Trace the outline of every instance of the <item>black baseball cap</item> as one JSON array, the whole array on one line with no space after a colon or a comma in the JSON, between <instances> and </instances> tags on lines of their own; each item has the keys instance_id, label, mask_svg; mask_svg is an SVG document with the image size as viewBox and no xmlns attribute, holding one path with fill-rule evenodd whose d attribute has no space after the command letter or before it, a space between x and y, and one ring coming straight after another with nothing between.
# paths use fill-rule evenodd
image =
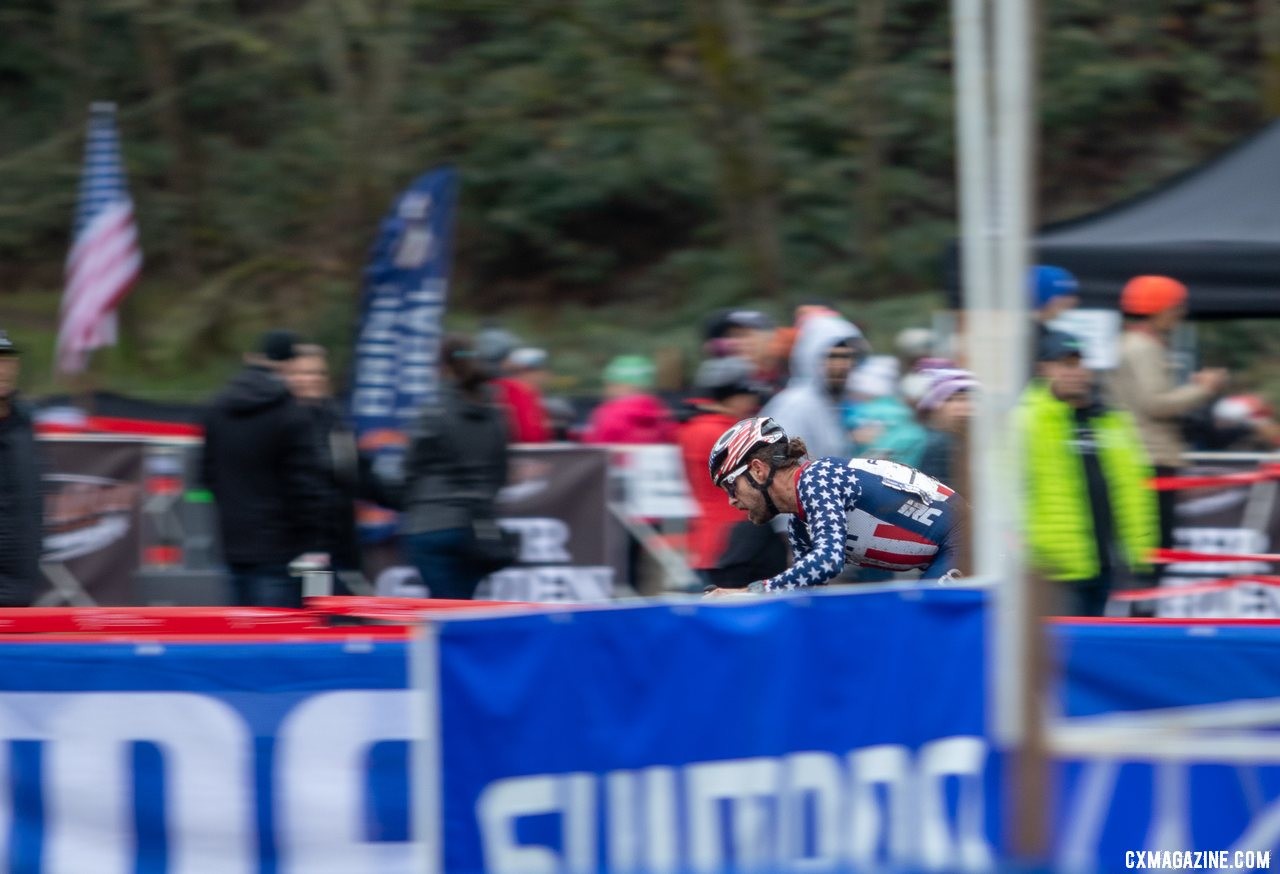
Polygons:
<instances>
[{"instance_id":1,"label":"black baseball cap","mask_svg":"<svg viewBox=\"0 0 1280 874\"><path fill-rule=\"evenodd\" d=\"M260 354L270 362L282 362L292 360L296 355L296 347L300 341L298 336L292 331L281 329L276 329L265 332L260 342Z\"/></svg>"},{"instance_id":2,"label":"black baseball cap","mask_svg":"<svg viewBox=\"0 0 1280 874\"><path fill-rule=\"evenodd\" d=\"M717 311L710 316L705 325L705 339L712 340L724 337L732 330L736 328L745 328L755 330L772 330L775 326L774 322L764 313L758 310L748 309L727 309Z\"/></svg>"},{"instance_id":3,"label":"black baseball cap","mask_svg":"<svg viewBox=\"0 0 1280 874\"><path fill-rule=\"evenodd\" d=\"M1062 331L1050 330L1041 338L1037 357L1039 361L1057 361L1069 357L1084 357L1084 347L1082 342L1078 337Z\"/></svg>"}]
</instances>

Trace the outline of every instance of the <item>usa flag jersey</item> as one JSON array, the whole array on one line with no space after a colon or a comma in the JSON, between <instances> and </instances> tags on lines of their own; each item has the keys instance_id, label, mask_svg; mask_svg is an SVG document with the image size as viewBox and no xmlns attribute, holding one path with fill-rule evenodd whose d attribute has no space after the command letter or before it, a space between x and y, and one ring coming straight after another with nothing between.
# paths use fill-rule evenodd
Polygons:
<instances>
[{"instance_id":1,"label":"usa flag jersey","mask_svg":"<svg viewBox=\"0 0 1280 874\"><path fill-rule=\"evenodd\" d=\"M939 578L954 567L961 537L960 520L961 499L948 486L908 466L887 460L825 458L807 465L797 477L798 510L790 522L789 534L795 562L788 570L763 582L766 592L824 584L838 575L846 564L902 571L921 569L923 578Z\"/></svg>"}]
</instances>

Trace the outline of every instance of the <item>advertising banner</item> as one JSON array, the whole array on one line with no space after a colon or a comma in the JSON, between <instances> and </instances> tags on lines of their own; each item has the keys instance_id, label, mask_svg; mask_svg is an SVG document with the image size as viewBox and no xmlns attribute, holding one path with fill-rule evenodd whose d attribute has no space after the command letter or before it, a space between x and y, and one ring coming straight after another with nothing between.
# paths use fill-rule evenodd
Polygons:
<instances>
[{"instance_id":1,"label":"advertising banner","mask_svg":"<svg viewBox=\"0 0 1280 874\"><path fill-rule=\"evenodd\" d=\"M44 439L40 445L45 464L45 539L41 562L46 586L36 594L35 606L60 606L122 605L134 603L132 588L133 573L139 565L139 522L142 503L142 445L135 442L110 442Z\"/></svg>"},{"instance_id":2,"label":"advertising banner","mask_svg":"<svg viewBox=\"0 0 1280 874\"><path fill-rule=\"evenodd\" d=\"M476 598L515 601L596 601L612 599L621 571L613 534L617 524L605 512L609 454L603 449L586 447L522 446L512 451L508 485L498 495L498 510L501 525L522 535L519 563L493 575L480 585Z\"/></svg>"},{"instance_id":3,"label":"advertising banner","mask_svg":"<svg viewBox=\"0 0 1280 874\"><path fill-rule=\"evenodd\" d=\"M412 419L438 388L437 366L447 292L458 178L455 169L444 167L420 176L399 198L382 223L365 274L361 321L356 340L350 408L360 448L377 456L375 464L391 472L400 464ZM369 542L382 542L395 534L395 514L370 505L363 508L360 519L362 537Z\"/></svg>"},{"instance_id":4,"label":"advertising banner","mask_svg":"<svg viewBox=\"0 0 1280 874\"><path fill-rule=\"evenodd\" d=\"M437 628L442 755L443 871L508 872L827 870L888 864L971 870L992 864L987 743L984 739L984 598L977 590L933 589L758 599L728 606L689 602L443 622Z\"/></svg>"},{"instance_id":5,"label":"advertising banner","mask_svg":"<svg viewBox=\"0 0 1280 874\"><path fill-rule=\"evenodd\" d=\"M1135 851L1169 851L1169 863L1140 866L1216 869L1267 868L1280 851L1280 628L1274 625L1255 627L1223 625L1155 626L1068 624L1055 629L1063 676L1061 710L1073 730L1106 745L1095 754L1061 763L1055 829L1057 862L1062 870L1119 870L1136 867Z\"/></svg>"},{"instance_id":6,"label":"advertising banner","mask_svg":"<svg viewBox=\"0 0 1280 874\"><path fill-rule=\"evenodd\" d=\"M409 742L421 732L423 701L408 690L404 643L133 644L115 643L0 643L0 749L6 802L0 805L0 856L7 871L59 874L199 874L348 874L359 871L422 874L426 856L416 837L410 813Z\"/></svg>"},{"instance_id":7,"label":"advertising banner","mask_svg":"<svg viewBox=\"0 0 1280 874\"><path fill-rule=\"evenodd\" d=\"M1253 555L1273 553L1280 544L1280 482L1273 479L1256 482L1178 490L1175 548L1197 552L1230 555ZM1211 592L1199 589L1184 596L1165 597L1156 602L1156 615L1166 617L1238 617L1257 616L1280 617L1280 587L1243 582ZM1209 581L1249 574L1271 574L1279 570L1266 562L1225 559L1221 561L1182 562L1165 566L1159 582L1162 587L1185 588ZM1257 471L1258 460L1223 461L1189 468L1179 474L1187 476L1212 476Z\"/></svg>"},{"instance_id":8,"label":"advertising banner","mask_svg":"<svg viewBox=\"0 0 1280 874\"><path fill-rule=\"evenodd\" d=\"M532 602L603 601L611 599L622 573L617 545L616 523L606 512L606 491L608 484L608 451L601 448L570 445L526 446L512 447L508 485L498 494L497 509L501 526L520 534L521 545L518 563L483 580L476 592L476 599ZM413 597L425 594L415 570L405 566L397 549L372 551L369 569L380 595Z\"/></svg>"}]
</instances>

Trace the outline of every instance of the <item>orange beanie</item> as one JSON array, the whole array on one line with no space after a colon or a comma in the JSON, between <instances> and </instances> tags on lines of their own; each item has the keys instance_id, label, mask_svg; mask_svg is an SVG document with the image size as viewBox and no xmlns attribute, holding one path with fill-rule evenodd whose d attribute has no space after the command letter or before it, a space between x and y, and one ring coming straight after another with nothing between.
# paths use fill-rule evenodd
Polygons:
<instances>
[{"instance_id":1,"label":"orange beanie","mask_svg":"<svg viewBox=\"0 0 1280 874\"><path fill-rule=\"evenodd\" d=\"M1129 315L1148 316L1162 312L1183 303L1187 299L1188 291L1184 284L1170 277L1154 275L1145 275L1132 278L1123 288L1120 300L1120 307L1122 312Z\"/></svg>"}]
</instances>

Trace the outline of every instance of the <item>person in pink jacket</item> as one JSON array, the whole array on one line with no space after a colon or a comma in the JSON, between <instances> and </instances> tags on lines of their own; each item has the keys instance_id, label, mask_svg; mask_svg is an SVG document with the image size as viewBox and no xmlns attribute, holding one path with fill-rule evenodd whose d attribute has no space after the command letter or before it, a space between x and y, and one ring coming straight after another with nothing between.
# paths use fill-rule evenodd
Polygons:
<instances>
[{"instance_id":1,"label":"person in pink jacket","mask_svg":"<svg viewBox=\"0 0 1280 874\"><path fill-rule=\"evenodd\" d=\"M655 366L647 357L636 355L625 355L614 358L604 370L604 400L594 411L582 436L583 443L639 444L670 443L675 441L676 425L671 412L661 400L651 393L654 381Z\"/></svg>"}]
</instances>

